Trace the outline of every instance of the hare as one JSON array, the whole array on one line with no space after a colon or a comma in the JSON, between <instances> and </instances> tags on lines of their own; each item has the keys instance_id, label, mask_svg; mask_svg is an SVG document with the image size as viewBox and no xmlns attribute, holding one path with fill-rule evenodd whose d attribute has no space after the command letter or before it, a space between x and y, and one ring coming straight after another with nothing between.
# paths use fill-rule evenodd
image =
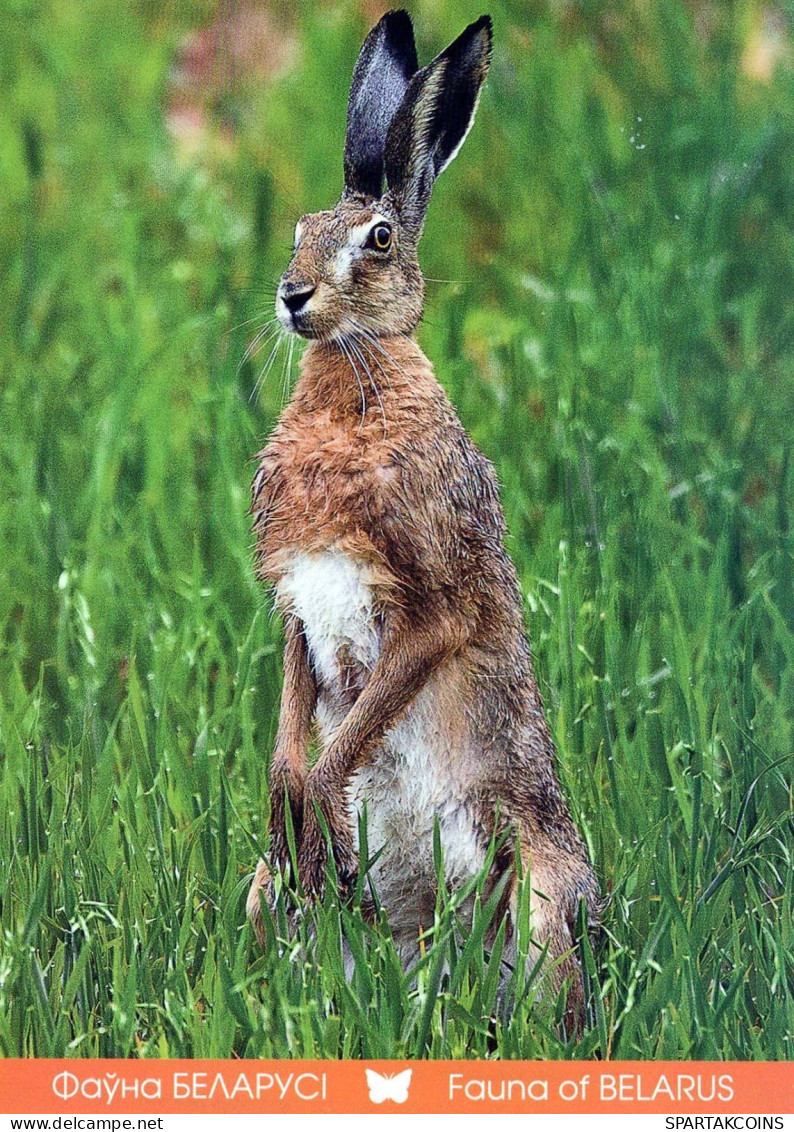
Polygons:
<instances>
[{"instance_id":1,"label":"hare","mask_svg":"<svg viewBox=\"0 0 794 1132\"><path fill-rule=\"evenodd\" d=\"M482 16L428 65L418 70L411 22L405 11L391 11L368 34L355 68L348 111L342 198L333 210L305 216L297 223L293 256L277 290L277 315L285 329L308 340L296 389L259 460L251 494L259 573L274 589L286 636L282 701L271 771L270 863L257 866L246 908L262 941L262 900L272 900L271 870L289 867L285 820L288 809L296 839L298 877L309 900L323 895L330 845L342 892L353 887L358 870L357 817L365 809L373 884L399 946L409 955L422 929L433 923L437 884L433 843L437 822L447 885L459 887L482 869L491 837L503 835L493 877L509 872L504 911L516 904L515 842L532 887L533 940L553 959L555 987L568 980L568 1010L581 1018L582 994L572 937L581 898L595 917L599 900L595 877L557 781L554 751L533 672L516 572L504 548L505 524L493 467L472 443L413 335L423 312L423 282L416 252L434 180L458 153L472 123L491 55L491 20ZM314 723L322 753L310 768L306 753Z\"/></svg>"}]
</instances>

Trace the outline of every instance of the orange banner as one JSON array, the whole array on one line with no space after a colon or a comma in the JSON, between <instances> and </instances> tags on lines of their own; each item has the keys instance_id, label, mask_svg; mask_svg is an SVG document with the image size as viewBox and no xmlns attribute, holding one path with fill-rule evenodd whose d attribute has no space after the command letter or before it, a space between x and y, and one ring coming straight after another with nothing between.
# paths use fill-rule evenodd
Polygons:
<instances>
[{"instance_id":1,"label":"orange banner","mask_svg":"<svg viewBox=\"0 0 794 1132\"><path fill-rule=\"evenodd\" d=\"M0 1112L7 1114L54 1113L198 1114L203 1113L324 1113L353 1114L379 1112L436 1113L493 1113L650 1114L725 1113L791 1114L794 1110L794 1070L791 1063L658 1062L308 1061L245 1061L175 1060L171 1061L10 1059L0 1062Z\"/></svg>"}]
</instances>

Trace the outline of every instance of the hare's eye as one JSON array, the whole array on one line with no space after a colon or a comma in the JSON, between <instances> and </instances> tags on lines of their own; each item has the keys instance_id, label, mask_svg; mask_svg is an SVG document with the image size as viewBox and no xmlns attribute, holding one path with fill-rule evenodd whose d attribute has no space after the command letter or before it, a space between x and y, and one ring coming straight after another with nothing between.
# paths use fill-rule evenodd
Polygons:
<instances>
[{"instance_id":1,"label":"hare's eye","mask_svg":"<svg viewBox=\"0 0 794 1132\"><path fill-rule=\"evenodd\" d=\"M388 250L392 242L392 232L391 228L388 224L380 223L373 227L370 233L369 242L372 247L380 251Z\"/></svg>"}]
</instances>

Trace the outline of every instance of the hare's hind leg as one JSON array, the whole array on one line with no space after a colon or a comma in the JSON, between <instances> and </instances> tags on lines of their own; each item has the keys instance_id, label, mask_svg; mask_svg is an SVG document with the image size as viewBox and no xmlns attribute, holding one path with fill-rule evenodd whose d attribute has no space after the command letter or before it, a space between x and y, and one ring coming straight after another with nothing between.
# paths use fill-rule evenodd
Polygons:
<instances>
[{"instance_id":1,"label":"hare's hind leg","mask_svg":"<svg viewBox=\"0 0 794 1132\"><path fill-rule=\"evenodd\" d=\"M272 876L264 860L260 859L257 864L246 902L246 913L252 925L258 942L264 950L266 943L266 935L264 927L262 911L262 901L272 908L274 901L274 888Z\"/></svg>"},{"instance_id":2,"label":"hare's hind leg","mask_svg":"<svg viewBox=\"0 0 794 1132\"><path fill-rule=\"evenodd\" d=\"M594 921L598 906L598 893L594 877L586 859L563 850L544 835L519 829L519 844L525 882L529 887L529 913L532 944L528 958L531 966L542 951L546 950L545 971L541 972L540 993L558 993L562 986L567 986L566 1003L566 1030L570 1033L581 1033L585 1018L585 1004L581 971L576 952L576 938L580 901L584 899L590 920ZM511 892L510 911L514 926L520 914L518 885Z\"/></svg>"}]
</instances>

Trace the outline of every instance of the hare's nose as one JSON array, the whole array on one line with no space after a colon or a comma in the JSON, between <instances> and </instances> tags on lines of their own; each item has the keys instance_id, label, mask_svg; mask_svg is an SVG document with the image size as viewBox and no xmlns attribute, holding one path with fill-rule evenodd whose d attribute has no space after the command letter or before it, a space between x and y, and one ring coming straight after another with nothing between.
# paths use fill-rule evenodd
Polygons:
<instances>
[{"instance_id":1,"label":"hare's nose","mask_svg":"<svg viewBox=\"0 0 794 1132\"><path fill-rule=\"evenodd\" d=\"M296 314L304 307L315 292L316 286L311 286L307 287L290 285L291 286L283 286L281 292L281 298L291 313Z\"/></svg>"}]
</instances>

